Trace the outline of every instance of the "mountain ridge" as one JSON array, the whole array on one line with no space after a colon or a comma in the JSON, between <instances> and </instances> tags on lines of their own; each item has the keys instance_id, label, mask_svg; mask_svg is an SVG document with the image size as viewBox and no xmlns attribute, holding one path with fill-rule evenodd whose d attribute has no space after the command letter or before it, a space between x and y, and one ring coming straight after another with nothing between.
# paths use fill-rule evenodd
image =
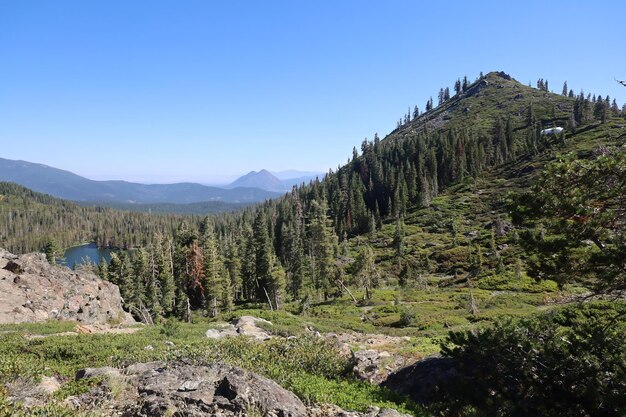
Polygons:
<instances>
[{"instance_id":1,"label":"mountain ridge","mask_svg":"<svg viewBox=\"0 0 626 417\"><path fill-rule=\"evenodd\" d=\"M28 161L0 158L0 181L13 182L39 192L49 194L56 197L74 201L85 202L96 201L103 204L110 203L141 203L146 204L165 203L176 204L199 203L211 201L220 201L228 203L255 203L279 196L279 193L250 187L242 187L235 189L228 189L203 185L196 183L186 182L171 184L142 184L119 180L97 181L80 176L70 171Z\"/></svg>"}]
</instances>

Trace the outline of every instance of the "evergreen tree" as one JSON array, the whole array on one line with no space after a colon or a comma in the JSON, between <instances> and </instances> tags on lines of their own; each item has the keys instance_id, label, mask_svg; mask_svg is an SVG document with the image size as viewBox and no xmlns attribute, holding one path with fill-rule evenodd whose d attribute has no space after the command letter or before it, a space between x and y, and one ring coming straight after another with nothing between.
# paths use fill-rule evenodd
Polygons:
<instances>
[{"instance_id":1,"label":"evergreen tree","mask_svg":"<svg viewBox=\"0 0 626 417\"><path fill-rule=\"evenodd\" d=\"M325 298L329 297L332 279L335 275L335 271L334 256L337 251L337 241L332 226L331 222L327 215L327 209L325 200L319 202L315 200L311 202L311 218L309 226L310 252L310 264L312 281L316 290L322 292Z\"/></svg>"},{"instance_id":2,"label":"evergreen tree","mask_svg":"<svg viewBox=\"0 0 626 417\"><path fill-rule=\"evenodd\" d=\"M213 230L213 225L210 224L207 217L205 227L201 229L202 248L204 264L204 279L203 286L205 289L205 303L210 316L215 317L219 314L220 306L224 304L223 298L224 294L223 281L222 277L223 273L223 265L221 255L218 250L216 241Z\"/></svg>"},{"instance_id":3,"label":"evergreen tree","mask_svg":"<svg viewBox=\"0 0 626 417\"><path fill-rule=\"evenodd\" d=\"M57 263L57 261L60 257L62 251L54 237L48 239L46 243L44 248L44 252L49 263L53 265Z\"/></svg>"},{"instance_id":4,"label":"evergreen tree","mask_svg":"<svg viewBox=\"0 0 626 417\"><path fill-rule=\"evenodd\" d=\"M356 279L356 285L363 288L364 292L364 299L371 299L372 293L372 288L377 287L380 279L380 274L376 265L374 253L370 246L366 245L362 245L357 259L354 266L354 275Z\"/></svg>"},{"instance_id":5,"label":"evergreen tree","mask_svg":"<svg viewBox=\"0 0 626 417\"><path fill-rule=\"evenodd\" d=\"M274 265L274 250L269 236L267 222L264 212L260 210L255 219L253 227L253 235L255 259L255 275L256 299L261 300L266 299L270 305L272 305L269 293L270 284L272 280L272 268Z\"/></svg>"}]
</instances>

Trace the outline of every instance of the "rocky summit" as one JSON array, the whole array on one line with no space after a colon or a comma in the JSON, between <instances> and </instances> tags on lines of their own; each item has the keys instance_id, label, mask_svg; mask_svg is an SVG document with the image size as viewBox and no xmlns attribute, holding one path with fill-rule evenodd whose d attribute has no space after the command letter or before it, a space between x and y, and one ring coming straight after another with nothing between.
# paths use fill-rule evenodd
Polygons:
<instances>
[{"instance_id":1,"label":"rocky summit","mask_svg":"<svg viewBox=\"0 0 626 417\"><path fill-rule=\"evenodd\" d=\"M102 280L92 273L85 271L73 271L66 267L50 265L43 254L34 253L17 256L0 248L0 323L42 322L53 319L75 321L87 324L122 323L129 324L134 322L131 316L123 310L119 289L116 285Z\"/></svg>"}]
</instances>

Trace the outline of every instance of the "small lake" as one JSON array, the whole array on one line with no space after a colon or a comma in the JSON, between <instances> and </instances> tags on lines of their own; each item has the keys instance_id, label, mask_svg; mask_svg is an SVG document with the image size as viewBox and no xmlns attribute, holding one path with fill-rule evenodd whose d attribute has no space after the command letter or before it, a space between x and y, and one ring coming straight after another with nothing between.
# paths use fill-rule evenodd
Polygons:
<instances>
[{"instance_id":1,"label":"small lake","mask_svg":"<svg viewBox=\"0 0 626 417\"><path fill-rule=\"evenodd\" d=\"M76 265L83 264L87 260L96 264L100 264L103 257L107 262L110 262L112 249L101 249L94 243L89 243L91 244L82 245L69 248L65 251L64 256L65 259L63 264L72 268Z\"/></svg>"}]
</instances>

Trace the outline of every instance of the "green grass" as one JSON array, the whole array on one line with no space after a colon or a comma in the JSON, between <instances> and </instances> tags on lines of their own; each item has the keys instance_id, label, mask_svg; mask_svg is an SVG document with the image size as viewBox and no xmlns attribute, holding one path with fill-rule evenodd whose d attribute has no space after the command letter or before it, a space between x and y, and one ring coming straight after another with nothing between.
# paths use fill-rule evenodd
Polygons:
<instances>
[{"instance_id":1,"label":"green grass","mask_svg":"<svg viewBox=\"0 0 626 417\"><path fill-rule=\"evenodd\" d=\"M172 333L165 335L162 326L149 327L132 334L93 334L70 336L51 336L40 339L27 339L25 335L32 334L33 326L0 326L0 331L11 328L11 333L3 333L0 337L0 380L4 383L20 378L36 381L43 375L54 376L66 384L54 395L58 403L68 396L84 392L100 382L96 380L73 382L74 376L79 369L86 367L110 366L121 367L132 363L159 360L183 360L200 365L221 362L243 367L271 378L309 403L332 403L344 408L363 411L370 405L395 408L407 412L419 414L421 409L406 400L380 388L346 377L348 359L341 358L325 340L302 336L294 340L277 339L264 343L259 343L243 338L229 338L217 341L205 338L204 333L210 324L204 320L191 324L182 324ZM51 334L65 326L54 323L49 330L43 325L38 325L38 329ZM289 317L287 313L271 313L266 316L277 322ZM0 407L10 407L3 398ZM11 412L19 413L19 408L10 408ZM166 341L174 342L174 346L167 345ZM154 350L145 350L149 344Z\"/></svg>"}]
</instances>

